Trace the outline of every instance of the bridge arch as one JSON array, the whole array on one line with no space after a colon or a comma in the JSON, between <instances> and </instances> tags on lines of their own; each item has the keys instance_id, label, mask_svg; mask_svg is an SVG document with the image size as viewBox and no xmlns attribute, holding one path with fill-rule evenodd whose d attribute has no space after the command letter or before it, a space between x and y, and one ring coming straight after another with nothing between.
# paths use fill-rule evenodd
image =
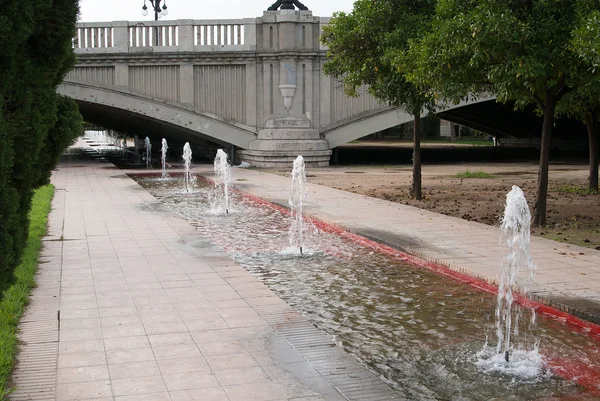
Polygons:
<instances>
[{"instance_id":1,"label":"bridge arch","mask_svg":"<svg viewBox=\"0 0 600 401\"><path fill-rule=\"evenodd\" d=\"M328 142L331 149L368 135L412 121L414 117L401 108L382 107L382 108L367 112L322 128L321 133ZM472 105L485 102L495 102L495 97L482 96L474 100L464 101L454 105L449 105L442 108L438 114L442 114L468 105Z\"/></svg>"},{"instance_id":2,"label":"bridge arch","mask_svg":"<svg viewBox=\"0 0 600 401\"><path fill-rule=\"evenodd\" d=\"M135 123L146 122L138 126L146 126L148 130L158 133L164 128L170 128L171 135L180 137L185 140L191 140L195 137L223 144L231 144L243 149L247 149L250 141L256 139L256 128L235 122L229 121L217 116L199 111L190 106L154 98L131 91L125 88L86 83L74 80L66 80L58 88L58 92L75 100L79 105L85 119L118 130L131 132L131 128L139 125ZM107 121L96 121L103 118Z\"/></svg>"}]
</instances>

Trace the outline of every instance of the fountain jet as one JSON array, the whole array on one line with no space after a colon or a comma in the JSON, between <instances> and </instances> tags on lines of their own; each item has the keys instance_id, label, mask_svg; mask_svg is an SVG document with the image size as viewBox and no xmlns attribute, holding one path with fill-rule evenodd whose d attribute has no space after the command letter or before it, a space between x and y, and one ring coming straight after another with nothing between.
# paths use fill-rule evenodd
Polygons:
<instances>
[{"instance_id":1,"label":"fountain jet","mask_svg":"<svg viewBox=\"0 0 600 401\"><path fill-rule=\"evenodd\" d=\"M229 190L231 182L231 168L228 162L228 156L222 149L218 149L214 162L215 184L215 204L212 208L216 210L221 205L223 205L227 215L229 212Z\"/></svg>"},{"instance_id":2,"label":"fountain jet","mask_svg":"<svg viewBox=\"0 0 600 401\"><path fill-rule=\"evenodd\" d=\"M168 147L166 139L162 138L161 157L161 161L162 171L161 178L164 179L168 178L168 176L166 166L166 158Z\"/></svg>"},{"instance_id":3,"label":"fountain jet","mask_svg":"<svg viewBox=\"0 0 600 401\"><path fill-rule=\"evenodd\" d=\"M307 194L307 190L305 170L305 165L303 157L300 154L293 163L292 180L290 197L288 202L291 209L293 220L290 235L290 246L298 246L301 256L303 253L304 240L303 229L303 204Z\"/></svg>"},{"instance_id":4,"label":"fountain jet","mask_svg":"<svg viewBox=\"0 0 600 401\"><path fill-rule=\"evenodd\" d=\"M502 264L500 282L497 299L496 318L497 350L499 354L503 349L505 359L508 363L511 343L511 329L516 334L518 327L513 327L513 305L514 301L513 288L517 283L518 276L520 271L526 271L526 276L522 283L522 292L526 293L531 286L535 271L535 266L530 255L530 227L531 215L523 191L517 186L513 186L511 191L507 195L506 205L501 227L501 243L508 250ZM518 324L518 314L516 318Z\"/></svg>"},{"instance_id":5,"label":"fountain jet","mask_svg":"<svg viewBox=\"0 0 600 401\"><path fill-rule=\"evenodd\" d=\"M193 191L193 187L195 182L195 177L191 174L190 170L192 159L192 151L188 141L186 142L183 149L184 169L184 176L185 192L190 193Z\"/></svg>"},{"instance_id":6,"label":"fountain jet","mask_svg":"<svg viewBox=\"0 0 600 401\"><path fill-rule=\"evenodd\" d=\"M138 165L139 165L141 161L140 146L140 141L138 136L136 135L134 135L134 144L135 160L135 164Z\"/></svg>"},{"instance_id":7,"label":"fountain jet","mask_svg":"<svg viewBox=\"0 0 600 401\"><path fill-rule=\"evenodd\" d=\"M146 167L149 168L151 167L151 150L152 146L149 137L146 137L144 143L145 143L146 157Z\"/></svg>"}]
</instances>

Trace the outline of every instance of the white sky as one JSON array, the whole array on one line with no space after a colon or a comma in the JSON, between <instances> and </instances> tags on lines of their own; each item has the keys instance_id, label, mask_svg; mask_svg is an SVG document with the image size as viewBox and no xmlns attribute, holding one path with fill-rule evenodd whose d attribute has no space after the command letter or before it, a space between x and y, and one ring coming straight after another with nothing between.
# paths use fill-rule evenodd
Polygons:
<instances>
[{"instance_id":1,"label":"white sky","mask_svg":"<svg viewBox=\"0 0 600 401\"><path fill-rule=\"evenodd\" d=\"M167 16L161 18L166 20L187 19L226 19L260 17L264 11L276 0L166 0L169 12ZM154 20L154 13L150 13L150 2L147 0L149 14L145 17L141 15L143 0L80 0L80 22L96 22L124 20L135 21ZM306 0L301 2L309 8L315 16L328 17L336 11L351 11L355 0Z\"/></svg>"}]
</instances>

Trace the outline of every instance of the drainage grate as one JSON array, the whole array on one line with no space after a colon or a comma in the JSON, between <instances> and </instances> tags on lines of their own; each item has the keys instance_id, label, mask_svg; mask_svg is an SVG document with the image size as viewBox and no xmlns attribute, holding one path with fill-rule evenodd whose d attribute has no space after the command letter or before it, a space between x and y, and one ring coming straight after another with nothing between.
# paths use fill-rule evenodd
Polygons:
<instances>
[{"instance_id":1,"label":"drainage grate","mask_svg":"<svg viewBox=\"0 0 600 401\"><path fill-rule=\"evenodd\" d=\"M10 385L15 390L8 398L13 401L35 401L56 400L57 368L58 362L59 319L58 302L55 297L37 296L47 302L31 302L20 322L19 329L20 350L17 358ZM41 294L42 290L39 286L33 291L32 299L36 299L36 292ZM40 263L40 271L44 269L44 265Z\"/></svg>"}]
</instances>

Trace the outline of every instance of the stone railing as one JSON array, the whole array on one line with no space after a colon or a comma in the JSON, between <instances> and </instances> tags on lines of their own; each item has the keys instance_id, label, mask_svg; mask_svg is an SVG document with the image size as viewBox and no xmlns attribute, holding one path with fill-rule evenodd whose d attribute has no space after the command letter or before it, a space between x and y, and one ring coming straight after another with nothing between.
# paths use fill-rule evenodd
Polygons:
<instances>
[{"instance_id":1,"label":"stone railing","mask_svg":"<svg viewBox=\"0 0 600 401\"><path fill-rule=\"evenodd\" d=\"M195 38L194 45L199 46L221 46L244 45L245 39L245 26L242 20L222 20L220 21L195 21L194 26L194 36Z\"/></svg>"},{"instance_id":2,"label":"stone railing","mask_svg":"<svg viewBox=\"0 0 600 401\"><path fill-rule=\"evenodd\" d=\"M77 33L73 41L76 54L99 53L160 52L181 52L250 51L256 49L256 18L234 20L187 20L136 22L121 21L102 23L81 23L77 25Z\"/></svg>"},{"instance_id":3,"label":"stone railing","mask_svg":"<svg viewBox=\"0 0 600 401\"><path fill-rule=\"evenodd\" d=\"M73 41L75 49L86 48L110 48L114 46L113 35L114 30L112 26L106 23L81 23L77 25L77 33Z\"/></svg>"}]
</instances>

